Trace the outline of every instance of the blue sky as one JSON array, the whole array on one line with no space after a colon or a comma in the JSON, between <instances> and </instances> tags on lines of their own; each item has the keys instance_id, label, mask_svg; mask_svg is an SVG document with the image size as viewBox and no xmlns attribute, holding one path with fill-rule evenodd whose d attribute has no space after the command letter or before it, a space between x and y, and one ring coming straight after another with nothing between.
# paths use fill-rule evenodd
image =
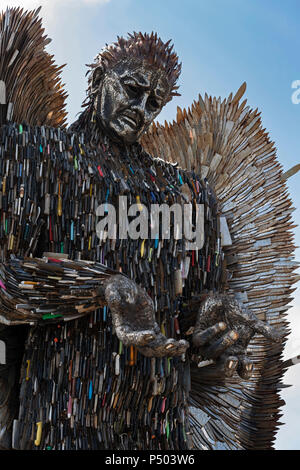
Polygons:
<instances>
[{"instance_id":1,"label":"blue sky","mask_svg":"<svg viewBox=\"0 0 300 470\"><path fill-rule=\"evenodd\" d=\"M176 50L183 64L183 69L180 81L182 96L173 100L160 115L159 121L171 120L176 116L176 106L187 107L197 97L199 92L224 97L238 89L242 82L247 81L246 97L253 108L258 107L262 113L263 123L276 143L279 160L286 170L300 161L299 148L300 106L292 103L292 82L300 79L300 65L299 61L300 39L299 30L300 2L296 0L182 0L32 0L17 1L0 0L1 10L8 5L21 5L28 8L43 4L42 13L48 34L53 40L49 47L49 52L54 53L58 63L67 63L63 76L69 95L68 103L69 123L73 121L80 108L86 86L85 64L90 63L104 44L114 41L117 35L122 35L132 31L157 31L164 40L173 39ZM300 415L300 364L287 373L285 382L294 385L281 394L287 403L282 421L287 423L279 432L276 445L277 449L300 449L299 425ZM299 316L300 296L298 292L289 315L292 331L286 350L286 358L300 353L300 320ZM300 174L289 180L289 186L296 210L293 217L299 224L300 216L300 193L298 189ZM300 229L296 228L296 244L300 246ZM296 259L300 258L298 249Z\"/></svg>"}]
</instances>

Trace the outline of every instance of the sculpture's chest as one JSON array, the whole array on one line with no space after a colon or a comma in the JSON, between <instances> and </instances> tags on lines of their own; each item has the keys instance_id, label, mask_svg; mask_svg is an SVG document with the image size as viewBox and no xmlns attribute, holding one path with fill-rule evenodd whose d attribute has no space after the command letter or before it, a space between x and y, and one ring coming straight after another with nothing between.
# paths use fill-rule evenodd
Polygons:
<instances>
[{"instance_id":1,"label":"sculpture's chest","mask_svg":"<svg viewBox=\"0 0 300 470\"><path fill-rule=\"evenodd\" d=\"M101 146L95 151L85 144L83 136L70 135L58 129L32 128L12 125L2 128L0 168L1 187L0 196L1 221L0 228L0 242L3 259L11 252L22 255L42 256L43 252L63 253L73 259L98 260L125 272L131 277L156 291L181 292L183 284L188 281L192 290L214 289L220 278L222 254L221 250L216 201L210 188L194 174L188 173L160 160L154 160L141 151L124 154L114 155ZM188 227L198 235L198 246L187 247ZM186 207L192 208L191 212L185 212ZM158 271L160 282L156 282Z\"/></svg>"}]
</instances>

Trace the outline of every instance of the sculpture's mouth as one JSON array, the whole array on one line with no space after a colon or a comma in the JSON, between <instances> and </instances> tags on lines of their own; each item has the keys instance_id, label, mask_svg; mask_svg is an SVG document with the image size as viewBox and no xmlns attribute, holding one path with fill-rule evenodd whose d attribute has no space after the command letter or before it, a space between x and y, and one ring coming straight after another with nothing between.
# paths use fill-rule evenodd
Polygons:
<instances>
[{"instance_id":1,"label":"sculpture's mouth","mask_svg":"<svg viewBox=\"0 0 300 470\"><path fill-rule=\"evenodd\" d=\"M134 112L127 110L128 111L124 111L120 117L122 120L123 121L129 125L132 129L137 130L140 126L141 120L138 115Z\"/></svg>"}]
</instances>

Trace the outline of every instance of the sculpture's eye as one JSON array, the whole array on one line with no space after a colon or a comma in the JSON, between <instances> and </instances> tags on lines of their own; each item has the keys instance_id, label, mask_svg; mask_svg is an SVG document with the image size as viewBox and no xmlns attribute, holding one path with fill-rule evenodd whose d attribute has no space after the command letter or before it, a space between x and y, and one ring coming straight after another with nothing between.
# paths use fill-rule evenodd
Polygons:
<instances>
[{"instance_id":1,"label":"sculpture's eye","mask_svg":"<svg viewBox=\"0 0 300 470\"><path fill-rule=\"evenodd\" d=\"M160 105L156 99L150 97L147 102L148 108L152 111L157 111L159 109Z\"/></svg>"},{"instance_id":2,"label":"sculpture's eye","mask_svg":"<svg viewBox=\"0 0 300 470\"><path fill-rule=\"evenodd\" d=\"M130 96L134 97L138 96L140 92L140 88L139 87L129 83L127 84L125 84L126 90L129 95Z\"/></svg>"}]
</instances>

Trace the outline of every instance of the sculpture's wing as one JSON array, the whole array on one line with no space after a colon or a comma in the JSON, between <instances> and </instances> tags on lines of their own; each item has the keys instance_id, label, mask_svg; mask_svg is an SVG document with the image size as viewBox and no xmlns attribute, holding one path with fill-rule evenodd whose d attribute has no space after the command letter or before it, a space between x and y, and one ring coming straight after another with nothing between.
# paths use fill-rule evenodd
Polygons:
<instances>
[{"instance_id":1,"label":"sculpture's wing","mask_svg":"<svg viewBox=\"0 0 300 470\"><path fill-rule=\"evenodd\" d=\"M194 168L215 187L222 214L226 217L233 244L224 248L227 260L227 267L232 275L229 285L230 291L234 293L262 320L266 320L276 327L284 328L287 337L289 331L286 316L294 284L299 277L294 272L297 266L294 260L292 205L280 164L277 159L275 146L262 126L260 113L246 105L246 100L239 103L247 84L243 84L234 97L230 95L225 101L211 97L199 98L188 111L178 110L177 121L172 124L154 125L141 142L148 152L169 161L177 162L186 169ZM281 414L280 407L284 402L280 397L281 380L286 366L282 361L283 344L273 344L263 337L256 334L249 347L249 353L255 362L255 371L252 379L247 382L235 377L218 386L204 369L194 370L192 375L191 410L191 420L196 448L234 448L237 442L237 447L263 449L272 447Z\"/></svg>"},{"instance_id":2,"label":"sculpture's wing","mask_svg":"<svg viewBox=\"0 0 300 470\"><path fill-rule=\"evenodd\" d=\"M7 9L5 13L0 13L0 126L7 121L14 121L20 123L26 122L31 125L46 125L54 127L64 126L66 119L65 103L66 95L61 84L60 73L62 67L56 66L52 56L45 51L45 47L50 41L44 34L38 14L39 10L31 12L24 12L19 8L17 9ZM12 423L17 414L18 408L18 395L19 371L26 331L21 330L19 335L17 327L6 328L0 325L0 350L5 343L8 360L7 365L3 365L0 359L0 449L6 449L11 447L11 441ZM2 211L3 207L1 203L1 224L3 224Z\"/></svg>"},{"instance_id":3,"label":"sculpture's wing","mask_svg":"<svg viewBox=\"0 0 300 470\"><path fill-rule=\"evenodd\" d=\"M0 122L7 120L21 123L25 121L31 125L46 125L56 127L64 126L66 120L65 101L67 96L62 85L60 75L63 66L59 67L55 64L53 57L45 51L45 47L51 40L44 34L44 30L41 25L41 21L38 17L39 10L26 12L19 8L12 8L0 14L0 105L1 111Z\"/></svg>"}]
</instances>

